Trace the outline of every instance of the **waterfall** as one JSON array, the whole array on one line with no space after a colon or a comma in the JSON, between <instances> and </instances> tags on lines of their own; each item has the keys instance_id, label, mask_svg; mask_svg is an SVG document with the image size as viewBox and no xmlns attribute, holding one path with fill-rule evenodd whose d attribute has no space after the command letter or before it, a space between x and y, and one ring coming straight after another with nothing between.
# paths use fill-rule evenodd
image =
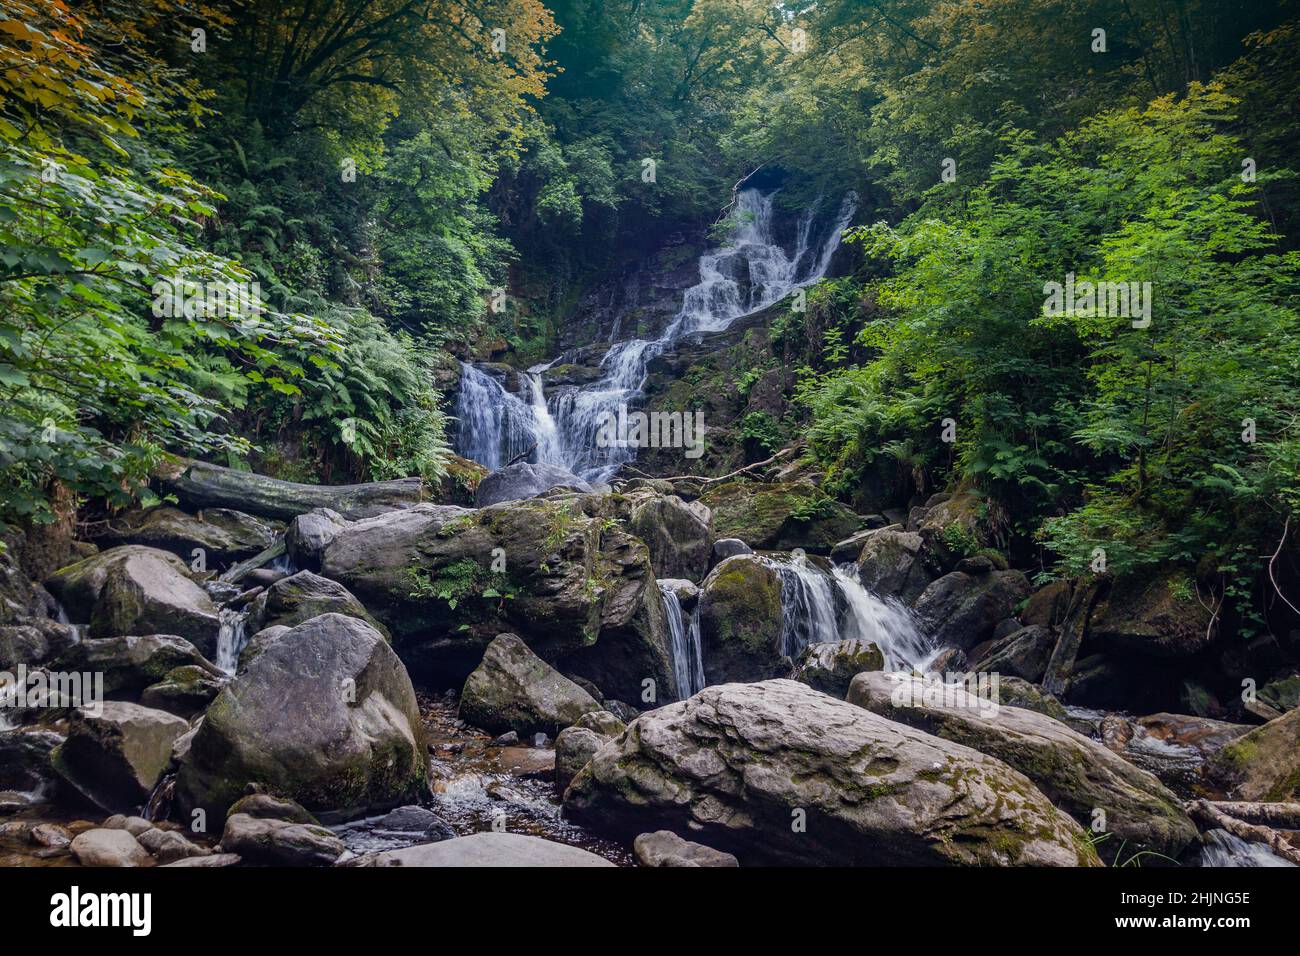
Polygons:
<instances>
[{"instance_id":1,"label":"waterfall","mask_svg":"<svg viewBox=\"0 0 1300 956\"><path fill-rule=\"evenodd\" d=\"M457 410L456 452L494 470L536 444L535 460L564 467L589 481L605 481L636 454L635 447L599 447L595 438L604 417L640 399L649 363L685 335L725 330L735 319L770 306L792 292L821 280L856 209L857 197L850 193L843 198L830 231L819 244L812 235L818 207L807 210L797 222L795 247L789 255L775 239L775 193L746 188L737 195L733 234L722 246L704 253L699 260L699 282L685 291L681 309L658 340L631 339L615 343L602 358L600 380L546 398L539 373L549 366L536 366L524 376L526 396L513 395L494 378L474 366L464 363Z\"/></svg>"},{"instance_id":2,"label":"waterfall","mask_svg":"<svg viewBox=\"0 0 1300 956\"><path fill-rule=\"evenodd\" d=\"M248 614L247 609L237 610L222 607L219 611L219 620L220 624L217 644L215 665L227 674L234 674L237 667L239 655L247 643L248 636L246 632L247 618Z\"/></svg>"},{"instance_id":3,"label":"waterfall","mask_svg":"<svg viewBox=\"0 0 1300 956\"><path fill-rule=\"evenodd\" d=\"M853 564L836 566L829 574L811 562L801 553L795 552L787 560L771 556L765 559L782 577L782 612L781 653L795 661L809 644L861 639L874 643L885 657L885 670L921 670L934 653L923 633L909 611L899 602L874 595L859 583Z\"/></svg>"},{"instance_id":4,"label":"waterfall","mask_svg":"<svg viewBox=\"0 0 1300 956\"><path fill-rule=\"evenodd\" d=\"M704 688L705 682L703 669L698 608L687 619L676 593L661 581L659 586L668 623L672 664L679 699L686 699Z\"/></svg>"},{"instance_id":5,"label":"waterfall","mask_svg":"<svg viewBox=\"0 0 1300 956\"><path fill-rule=\"evenodd\" d=\"M1246 841L1226 831L1215 829L1204 834L1204 841L1200 856L1200 866L1205 867L1290 867L1295 865L1276 855L1266 845Z\"/></svg>"}]
</instances>

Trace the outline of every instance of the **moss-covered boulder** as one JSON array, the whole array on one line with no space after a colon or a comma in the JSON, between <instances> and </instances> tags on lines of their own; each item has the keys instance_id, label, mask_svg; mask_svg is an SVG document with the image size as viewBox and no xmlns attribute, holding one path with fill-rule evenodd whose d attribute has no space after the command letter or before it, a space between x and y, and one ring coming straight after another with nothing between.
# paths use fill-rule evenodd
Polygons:
<instances>
[{"instance_id":1,"label":"moss-covered boulder","mask_svg":"<svg viewBox=\"0 0 1300 956\"><path fill-rule=\"evenodd\" d=\"M1049 716L972 695L960 687L905 674L863 673L853 679L847 700L884 717L997 758L1029 778L1056 805L1086 827L1097 825L1114 836L1098 848L1104 857L1113 857L1122 843L1126 856L1146 850L1176 857L1196 836L1196 828L1182 808L1181 801L1151 774L1136 767L1098 743L1078 733Z\"/></svg>"},{"instance_id":2,"label":"moss-covered boulder","mask_svg":"<svg viewBox=\"0 0 1300 956\"><path fill-rule=\"evenodd\" d=\"M705 844L735 855L743 865L1097 865L1097 858L1082 828L1055 808L1027 778L996 759L892 721L788 679L709 687L687 700L643 714L594 755L565 792L565 814L626 841L655 828L691 833Z\"/></svg>"},{"instance_id":3,"label":"moss-covered boulder","mask_svg":"<svg viewBox=\"0 0 1300 956\"><path fill-rule=\"evenodd\" d=\"M904 531L896 525L868 532L857 557L860 581L867 589L880 596L893 596L908 604L914 602L931 582L934 576L927 567L922 554L922 537L917 533Z\"/></svg>"},{"instance_id":4,"label":"moss-covered boulder","mask_svg":"<svg viewBox=\"0 0 1300 956\"><path fill-rule=\"evenodd\" d=\"M46 580L46 587L58 598L73 623L89 624L89 635L95 637L149 634L176 634L190 641L206 657L213 658L220 626L217 611L207 593L191 579L187 564L170 552L139 545L125 545L104 551L57 571Z\"/></svg>"},{"instance_id":5,"label":"moss-covered boulder","mask_svg":"<svg viewBox=\"0 0 1300 956\"><path fill-rule=\"evenodd\" d=\"M767 483L736 479L709 487L699 499L712 510L715 535L720 538L732 537L740 539L755 549L786 550L797 548L816 554L829 554L834 545L861 529L864 520L848 507L827 496L813 483L804 481Z\"/></svg>"},{"instance_id":6,"label":"moss-covered boulder","mask_svg":"<svg viewBox=\"0 0 1300 956\"><path fill-rule=\"evenodd\" d=\"M807 645L798 662L795 678L813 688L836 697L843 698L847 692L851 681L858 673L883 670L885 665L884 657L876 644L857 638L843 641L816 643Z\"/></svg>"},{"instance_id":7,"label":"moss-covered boulder","mask_svg":"<svg viewBox=\"0 0 1300 956\"><path fill-rule=\"evenodd\" d=\"M1222 746L1208 761L1207 773L1232 799L1251 801L1300 802L1300 709L1295 709Z\"/></svg>"},{"instance_id":8,"label":"moss-covered boulder","mask_svg":"<svg viewBox=\"0 0 1300 956\"><path fill-rule=\"evenodd\" d=\"M715 567L702 584L699 605L701 647L706 683L724 683L730 681L750 681L789 675L791 662L782 655L781 640L783 626L782 599L782 578L778 570L762 556L750 554L727 558Z\"/></svg>"},{"instance_id":9,"label":"moss-covered boulder","mask_svg":"<svg viewBox=\"0 0 1300 956\"><path fill-rule=\"evenodd\" d=\"M462 719L495 735L514 731L522 737L543 733L553 737L587 713L600 710L602 706L584 690L552 668L533 653L515 634L501 634L490 643L480 664L467 679L462 692L459 713Z\"/></svg>"},{"instance_id":10,"label":"moss-covered boulder","mask_svg":"<svg viewBox=\"0 0 1300 956\"><path fill-rule=\"evenodd\" d=\"M222 673L198 652L188 640L172 635L128 636L85 640L69 649L54 662L53 669L71 672L91 672L103 675L103 686L105 694L137 693L152 684L162 680L175 669L188 666L212 679L219 679Z\"/></svg>"},{"instance_id":11,"label":"moss-covered boulder","mask_svg":"<svg viewBox=\"0 0 1300 956\"><path fill-rule=\"evenodd\" d=\"M1089 619L1087 637L1088 644L1093 650L1167 658L1192 656L1208 648L1216 637L1217 625L1212 623L1210 610L1198 600L1194 582L1186 572L1175 570L1150 578L1119 578L1094 608Z\"/></svg>"},{"instance_id":12,"label":"moss-covered boulder","mask_svg":"<svg viewBox=\"0 0 1300 956\"><path fill-rule=\"evenodd\" d=\"M301 804L323 820L347 818L405 803L427 792L427 758L414 690L404 667L382 636L363 621L342 614L324 614L284 632L266 646L210 705L179 768L175 793L183 814L202 807L210 824L223 820L228 807L252 784Z\"/></svg>"},{"instance_id":13,"label":"moss-covered boulder","mask_svg":"<svg viewBox=\"0 0 1300 956\"><path fill-rule=\"evenodd\" d=\"M713 540L711 511L699 502L688 503L674 495L640 495L631 508L627 523L628 530L646 543L655 575L661 578L683 578L697 582L707 573Z\"/></svg>"},{"instance_id":14,"label":"moss-covered boulder","mask_svg":"<svg viewBox=\"0 0 1300 956\"><path fill-rule=\"evenodd\" d=\"M1014 569L977 574L954 571L932 582L922 593L914 605L917 616L936 646L952 646L968 650L991 638L998 624L1012 615L1016 607L1030 592L1031 588L1023 573Z\"/></svg>"},{"instance_id":15,"label":"moss-covered boulder","mask_svg":"<svg viewBox=\"0 0 1300 956\"><path fill-rule=\"evenodd\" d=\"M188 719L206 708L224 686L224 678L203 667L192 665L186 665L171 670L159 681L143 689L140 700L143 705L163 710Z\"/></svg>"}]
</instances>

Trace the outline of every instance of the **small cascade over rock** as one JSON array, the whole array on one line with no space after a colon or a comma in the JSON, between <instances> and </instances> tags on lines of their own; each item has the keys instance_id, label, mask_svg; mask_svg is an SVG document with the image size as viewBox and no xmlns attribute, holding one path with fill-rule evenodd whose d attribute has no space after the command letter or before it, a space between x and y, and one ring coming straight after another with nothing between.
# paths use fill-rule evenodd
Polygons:
<instances>
[{"instance_id":1,"label":"small cascade over rock","mask_svg":"<svg viewBox=\"0 0 1300 956\"><path fill-rule=\"evenodd\" d=\"M1201 850L1200 865L1204 867L1294 867L1292 863L1276 855L1266 845L1246 841L1228 831L1215 829L1204 834L1204 843Z\"/></svg>"},{"instance_id":2,"label":"small cascade over rock","mask_svg":"<svg viewBox=\"0 0 1300 956\"><path fill-rule=\"evenodd\" d=\"M688 617L681 606L680 600L672 588L660 582L660 590L668 623L673 670L680 700L692 696L705 686L698 608Z\"/></svg>"},{"instance_id":3,"label":"small cascade over rock","mask_svg":"<svg viewBox=\"0 0 1300 956\"><path fill-rule=\"evenodd\" d=\"M787 558L771 556L767 558L782 577L782 614L781 653L795 661L809 644L859 639L874 643L884 656L886 670L922 670L935 652L910 612L898 602L885 600L869 591L858 581L854 564L836 566L828 573L799 552L794 552Z\"/></svg>"},{"instance_id":4,"label":"small cascade over rock","mask_svg":"<svg viewBox=\"0 0 1300 956\"><path fill-rule=\"evenodd\" d=\"M248 613L247 608L238 610L222 607L219 611L220 625L217 643L215 664L227 674L234 674L238 663L239 654L247 644L247 625Z\"/></svg>"},{"instance_id":5,"label":"small cascade over rock","mask_svg":"<svg viewBox=\"0 0 1300 956\"><path fill-rule=\"evenodd\" d=\"M607 481L623 463L636 458L636 447L597 442L601 425L640 398L650 361L685 336L724 330L736 319L770 306L797 289L821 280L857 207L857 196L851 193L842 198L831 227L824 237L814 235L818 207L807 210L796 224L794 248L788 252L775 238L775 193L746 189L737 194L733 234L723 246L710 250L699 258L700 282L685 291L681 309L660 338L617 341L602 357L600 378L582 387L568 388L549 398L544 393L541 375L550 365L535 366L521 376L520 394L512 394L498 379L474 365L463 364L457 412L456 452L494 470L530 450L536 462L561 466L591 482Z\"/></svg>"}]
</instances>

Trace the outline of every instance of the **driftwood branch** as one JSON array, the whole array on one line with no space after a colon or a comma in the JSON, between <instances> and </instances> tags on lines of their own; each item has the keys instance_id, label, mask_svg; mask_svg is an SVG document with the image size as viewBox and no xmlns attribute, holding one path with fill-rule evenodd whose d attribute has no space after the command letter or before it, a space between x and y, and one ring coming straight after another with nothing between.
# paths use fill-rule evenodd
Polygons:
<instances>
[{"instance_id":1,"label":"driftwood branch","mask_svg":"<svg viewBox=\"0 0 1300 956\"><path fill-rule=\"evenodd\" d=\"M779 451L767 459L743 467L727 474L716 477L706 477L694 475L680 475L657 479L666 481L697 480L706 485L725 481L750 471L772 464L793 453L795 449L790 447ZM639 472L649 478L655 477L643 472Z\"/></svg>"},{"instance_id":2,"label":"driftwood branch","mask_svg":"<svg viewBox=\"0 0 1300 956\"><path fill-rule=\"evenodd\" d=\"M535 451L537 447L537 442L535 442L524 451L517 455L508 462L502 467L508 467L517 463L525 459Z\"/></svg>"},{"instance_id":3,"label":"driftwood branch","mask_svg":"<svg viewBox=\"0 0 1300 956\"><path fill-rule=\"evenodd\" d=\"M1266 826L1246 822L1217 809L1215 804L1205 800L1194 800L1187 804L1187 811L1194 820L1205 827L1222 829L1243 840L1265 845L1276 855L1300 866L1300 849L1292 845L1276 830Z\"/></svg>"},{"instance_id":4,"label":"driftwood branch","mask_svg":"<svg viewBox=\"0 0 1300 956\"><path fill-rule=\"evenodd\" d=\"M1202 801L1215 810L1248 823L1289 830L1300 830L1300 804L1289 803L1237 801Z\"/></svg>"},{"instance_id":5,"label":"driftwood branch","mask_svg":"<svg viewBox=\"0 0 1300 956\"><path fill-rule=\"evenodd\" d=\"M1269 561L1268 570L1270 581L1273 585L1275 590L1292 611L1300 615L1300 609L1297 609L1287 598L1278 585L1274 573L1274 566L1277 559L1281 552L1286 539L1289 528L1290 515L1288 515L1285 521L1282 535L1276 550Z\"/></svg>"}]
</instances>

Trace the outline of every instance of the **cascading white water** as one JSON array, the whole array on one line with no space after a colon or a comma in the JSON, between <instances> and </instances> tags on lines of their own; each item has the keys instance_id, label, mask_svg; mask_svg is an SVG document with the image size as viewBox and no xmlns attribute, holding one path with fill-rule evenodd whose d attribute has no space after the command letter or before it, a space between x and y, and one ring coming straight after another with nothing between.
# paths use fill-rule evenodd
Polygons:
<instances>
[{"instance_id":1,"label":"cascading white water","mask_svg":"<svg viewBox=\"0 0 1300 956\"><path fill-rule=\"evenodd\" d=\"M702 660L698 610L687 618L675 592L663 582L659 582L665 614L667 618L675 681L680 699L686 699L704 688L705 682Z\"/></svg>"},{"instance_id":2,"label":"cascading white water","mask_svg":"<svg viewBox=\"0 0 1300 956\"><path fill-rule=\"evenodd\" d=\"M1204 844L1201 849L1200 862L1201 867L1293 867L1294 864L1274 854L1268 847L1258 843L1248 842L1226 831L1215 829L1204 834Z\"/></svg>"},{"instance_id":3,"label":"cascading white water","mask_svg":"<svg viewBox=\"0 0 1300 956\"><path fill-rule=\"evenodd\" d=\"M217 667L228 674L234 674L237 667L239 655L247 643L247 609L237 611L229 608L220 608L219 613L219 629L215 662Z\"/></svg>"},{"instance_id":4,"label":"cascading white water","mask_svg":"<svg viewBox=\"0 0 1300 956\"><path fill-rule=\"evenodd\" d=\"M874 643L885 657L885 670L922 670L935 653L911 614L900 603L878 597L862 586L852 565L836 566L829 575L797 551L787 559L766 558L782 577L782 614L781 653L795 660L809 644L861 639Z\"/></svg>"},{"instance_id":5,"label":"cascading white water","mask_svg":"<svg viewBox=\"0 0 1300 956\"><path fill-rule=\"evenodd\" d=\"M494 470L536 445L536 461L561 466L590 481L607 481L622 464L635 458L636 447L599 447L596 436L605 418L640 398L650 361L685 335L724 330L737 318L770 306L791 292L821 279L856 208L856 196L850 193L842 201L829 234L815 247L812 240L816 208L806 211L797 223L795 247L789 255L775 239L775 194L748 189L738 193L734 215L736 228L727 243L700 256L700 282L685 291L682 307L659 340L632 339L614 343L601 361L601 379L546 400L539 373L547 366L534 367L525 378L526 397L510 394L495 378L470 365L463 365L459 400L457 452Z\"/></svg>"},{"instance_id":6,"label":"cascading white water","mask_svg":"<svg viewBox=\"0 0 1300 956\"><path fill-rule=\"evenodd\" d=\"M925 671L925 665L938 653L931 646L910 611L893 597L883 599L867 590L858 580L856 566L851 565L836 565L833 576L847 602L849 610L843 639L859 638L874 643L884 655L886 671Z\"/></svg>"}]
</instances>

